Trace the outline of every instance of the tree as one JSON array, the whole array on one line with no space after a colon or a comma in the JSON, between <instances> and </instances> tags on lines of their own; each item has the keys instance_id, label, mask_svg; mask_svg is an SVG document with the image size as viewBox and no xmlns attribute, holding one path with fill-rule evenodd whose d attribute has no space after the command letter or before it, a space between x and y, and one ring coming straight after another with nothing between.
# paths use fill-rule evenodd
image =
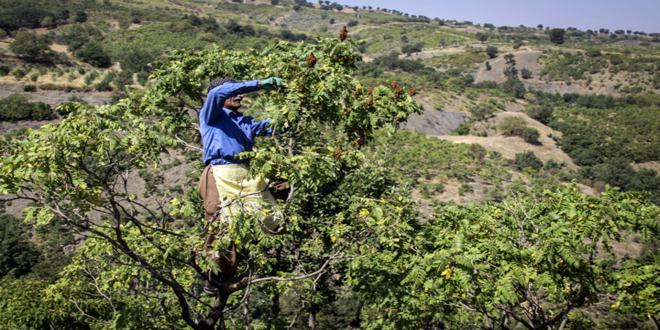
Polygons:
<instances>
[{"instance_id":1,"label":"tree","mask_svg":"<svg viewBox=\"0 0 660 330\"><path fill-rule=\"evenodd\" d=\"M520 70L521 78L525 79L529 79L532 78L533 72L526 68L524 68Z\"/></svg>"},{"instance_id":2,"label":"tree","mask_svg":"<svg viewBox=\"0 0 660 330\"><path fill-rule=\"evenodd\" d=\"M99 317L84 319L98 327L180 328L185 325L201 330L221 326L241 304L245 308L254 289L272 297L273 309L278 310L279 294L291 294L317 305L324 293L319 287L335 270L353 274L352 278L375 275L380 270L368 271L363 263L402 253L404 247L397 243L409 235L415 223L412 203L377 160L366 161L362 148L371 141L376 129L394 130L411 113L421 110L399 84L366 88L351 76L359 58L354 41L321 40L315 44L280 42L261 51L227 51L214 46L202 52L176 51L155 66L149 88L111 105L97 108L72 102L59 108L69 116L60 122L29 132L24 139L6 144L2 151L0 190L35 201L26 211L26 220L40 225L55 222L88 237L49 292L48 300L79 308ZM182 193L164 193L164 201L155 205L144 202L129 185L129 173L158 165L165 150L184 149L196 143L195 117L189 117L187 107L198 108L206 80L227 74L241 80L279 75L287 82L284 88L257 96L252 104L273 118L274 137L262 141L258 151L243 155L251 160L251 170L272 179L285 178L291 191L277 206L287 215L286 232L278 236L264 234L256 215L244 214L230 222L203 222L200 202L193 188ZM201 297L197 282L218 266L204 254L204 242L210 231L224 233L213 248L224 250L234 240L240 249L243 261L236 274L215 282L220 291L215 297ZM313 51L319 63L310 67L305 60ZM306 309L314 316L314 308Z\"/></svg>"},{"instance_id":3,"label":"tree","mask_svg":"<svg viewBox=\"0 0 660 330\"><path fill-rule=\"evenodd\" d=\"M608 189L602 197L592 197L581 194L575 185L535 195L526 195L484 205L461 206L450 204L437 207L432 224L421 229L415 239L414 252L391 260L374 260L371 264L384 272L378 281L355 281L362 292L384 292L367 301L373 312L364 314L363 324L392 329L415 328L514 328L577 328L579 321L571 317L572 312L591 304L602 294L627 291L633 293L630 297L622 293L620 309L637 307L643 321L654 312L652 304L657 304L657 276L651 275L659 270L657 263L629 264L630 269L616 263L621 260L611 248L614 243L626 239L619 234L622 228L636 232L651 231L643 235L647 238L657 233L658 208L639 200L633 195ZM611 291L606 282L611 277L628 279L617 283L623 287ZM404 274L395 279L388 277L391 273ZM641 301L637 304L631 300L632 295Z\"/></svg>"},{"instance_id":4,"label":"tree","mask_svg":"<svg viewBox=\"0 0 660 330\"><path fill-rule=\"evenodd\" d=\"M516 154L515 159L515 163L517 168L521 170L523 169L530 168L537 170L543 168L543 162L539 159L536 156L531 150L526 152Z\"/></svg>"},{"instance_id":5,"label":"tree","mask_svg":"<svg viewBox=\"0 0 660 330\"><path fill-rule=\"evenodd\" d=\"M477 32L475 35L475 36L482 44L486 41L488 40L489 36L488 34L480 32Z\"/></svg>"},{"instance_id":6,"label":"tree","mask_svg":"<svg viewBox=\"0 0 660 330\"><path fill-rule=\"evenodd\" d=\"M10 49L19 57L31 62L42 62L50 60L51 54L49 47L50 41L47 36L39 36L33 33L25 31L18 31L14 40L10 45Z\"/></svg>"},{"instance_id":7,"label":"tree","mask_svg":"<svg viewBox=\"0 0 660 330\"><path fill-rule=\"evenodd\" d=\"M486 50L486 52L489 58L493 59L493 58L497 57L497 53L498 51L497 47L493 46L488 46Z\"/></svg>"},{"instance_id":8,"label":"tree","mask_svg":"<svg viewBox=\"0 0 660 330\"><path fill-rule=\"evenodd\" d=\"M550 41L558 45L564 43L565 31L564 29L558 28L554 28L549 31L549 33Z\"/></svg>"},{"instance_id":9,"label":"tree","mask_svg":"<svg viewBox=\"0 0 660 330\"><path fill-rule=\"evenodd\" d=\"M32 267L38 260L38 252L34 245L30 242L28 232L23 224L21 224L20 220L6 214L0 214L0 238L3 238L0 242L0 278L8 275L16 277L22 276L29 272Z\"/></svg>"},{"instance_id":10,"label":"tree","mask_svg":"<svg viewBox=\"0 0 660 330\"><path fill-rule=\"evenodd\" d=\"M86 43L78 50L73 54L81 60L94 66L102 68L109 67L112 63L108 54L104 50L101 44L98 40L91 40Z\"/></svg>"},{"instance_id":11,"label":"tree","mask_svg":"<svg viewBox=\"0 0 660 330\"><path fill-rule=\"evenodd\" d=\"M422 51L423 47L423 43L421 42L416 42L418 43L410 44L406 44L401 47L402 53L407 54L405 55L409 56L413 53L419 52Z\"/></svg>"}]
</instances>

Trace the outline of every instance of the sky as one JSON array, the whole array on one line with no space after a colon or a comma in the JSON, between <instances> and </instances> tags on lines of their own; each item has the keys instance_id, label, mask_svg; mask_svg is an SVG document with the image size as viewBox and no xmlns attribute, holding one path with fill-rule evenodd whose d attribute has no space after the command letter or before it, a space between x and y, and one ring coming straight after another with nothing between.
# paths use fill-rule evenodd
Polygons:
<instances>
[{"instance_id":1,"label":"sky","mask_svg":"<svg viewBox=\"0 0 660 330\"><path fill-rule=\"evenodd\" d=\"M560 28L575 27L582 30L591 29L607 28L612 31L617 29L639 31L643 31L649 33L660 32L660 0L403 0L336 0L341 4L353 6L368 6L394 9L411 14L426 16L430 18L453 19L460 21L471 21L476 24L490 23L499 26L505 25L512 26L536 26L540 24L547 26Z\"/></svg>"}]
</instances>

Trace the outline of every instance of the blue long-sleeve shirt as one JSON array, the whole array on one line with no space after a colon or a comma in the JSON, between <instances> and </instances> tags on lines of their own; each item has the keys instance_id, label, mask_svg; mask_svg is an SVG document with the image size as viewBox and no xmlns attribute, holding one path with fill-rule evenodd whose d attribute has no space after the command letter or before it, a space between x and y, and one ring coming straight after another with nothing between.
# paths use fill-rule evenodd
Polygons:
<instances>
[{"instance_id":1,"label":"blue long-sleeve shirt","mask_svg":"<svg viewBox=\"0 0 660 330\"><path fill-rule=\"evenodd\" d=\"M266 128L271 119L256 121L251 117L243 115L239 112L224 108L224 103L227 98L240 94L251 92L259 89L258 80L244 82L232 83L225 83L212 89L208 94L199 115L200 129L203 147L203 158L206 165L211 164L215 165L222 164L236 164L244 162L236 157L240 152L252 151L255 137L259 135L269 135L272 131Z\"/></svg>"}]
</instances>

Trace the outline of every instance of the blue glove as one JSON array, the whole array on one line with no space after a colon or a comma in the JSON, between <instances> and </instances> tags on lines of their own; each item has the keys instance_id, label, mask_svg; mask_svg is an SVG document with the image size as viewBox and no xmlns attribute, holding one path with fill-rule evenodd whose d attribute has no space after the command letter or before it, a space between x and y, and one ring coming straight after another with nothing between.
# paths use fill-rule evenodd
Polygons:
<instances>
[{"instance_id":1,"label":"blue glove","mask_svg":"<svg viewBox=\"0 0 660 330\"><path fill-rule=\"evenodd\" d=\"M259 82L260 85L263 89L270 90L274 87L283 85L283 80L279 78L275 77L272 77L267 79L261 80Z\"/></svg>"}]
</instances>

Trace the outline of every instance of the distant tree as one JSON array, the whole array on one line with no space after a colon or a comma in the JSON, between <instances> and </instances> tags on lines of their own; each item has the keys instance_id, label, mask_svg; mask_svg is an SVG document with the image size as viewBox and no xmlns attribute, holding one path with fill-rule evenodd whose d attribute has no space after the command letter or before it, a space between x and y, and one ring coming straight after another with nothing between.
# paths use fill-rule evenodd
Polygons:
<instances>
[{"instance_id":1,"label":"distant tree","mask_svg":"<svg viewBox=\"0 0 660 330\"><path fill-rule=\"evenodd\" d=\"M91 40L83 45L79 50L74 53L76 57L87 63L88 63L94 66L103 68L111 66L111 61L109 56L104 50L101 44L98 40Z\"/></svg>"},{"instance_id":2,"label":"distant tree","mask_svg":"<svg viewBox=\"0 0 660 330\"><path fill-rule=\"evenodd\" d=\"M492 68L489 62L490 61L486 61L485 66L487 71L490 71Z\"/></svg>"},{"instance_id":3,"label":"distant tree","mask_svg":"<svg viewBox=\"0 0 660 330\"><path fill-rule=\"evenodd\" d=\"M515 164L518 169L532 168L537 170L543 168L543 162L539 159L536 156L532 151L526 151L528 152L519 153L515 155Z\"/></svg>"},{"instance_id":4,"label":"distant tree","mask_svg":"<svg viewBox=\"0 0 660 330\"><path fill-rule=\"evenodd\" d=\"M507 65L515 66L516 64L515 57L513 54L509 53L504 55L504 58Z\"/></svg>"},{"instance_id":5,"label":"distant tree","mask_svg":"<svg viewBox=\"0 0 660 330\"><path fill-rule=\"evenodd\" d=\"M493 58L497 57L498 49L497 47L493 46L488 46L486 50L486 52L489 58L493 59Z\"/></svg>"},{"instance_id":6,"label":"distant tree","mask_svg":"<svg viewBox=\"0 0 660 330\"><path fill-rule=\"evenodd\" d=\"M544 28L543 24L538 24L537 27L540 31L541 30Z\"/></svg>"},{"instance_id":7,"label":"distant tree","mask_svg":"<svg viewBox=\"0 0 660 330\"><path fill-rule=\"evenodd\" d=\"M486 41L488 40L489 36L488 34L480 32L477 32L475 35L475 36L482 44Z\"/></svg>"},{"instance_id":8,"label":"distant tree","mask_svg":"<svg viewBox=\"0 0 660 330\"><path fill-rule=\"evenodd\" d=\"M553 110L552 106L546 105L539 105L537 106L532 106L526 109L527 114L534 119L544 124L549 124L553 117Z\"/></svg>"},{"instance_id":9,"label":"distant tree","mask_svg":"<svg viewBox=\"0 0 660 330\"><path fill-rule=\"evenodd\" d=\"M488 23L484 23L483 26L484 28L493 29L495 28L494 24Z\"/></svg>"},{"instance_id":10,"label":"distant tree","mask_svg":"<svg viewBox=\"0 0 660 330\"><path fill-rule=\"evenodd\" d=\"M528 79L532 78L532 73L529 69L525 68L522 68L520 72L522 78L524 79Z\"/></svg>"},{"instance_id":11,"label":"distant tree","mask_svg":"<svg viewBox=\"0 0 660 330\"><path fill-rule=\"evenodd\" d=\"M330 18L329 23L330 24L335 24L335 19L334 18Z\"/></svg>"},{"instance_id":12,"label":"distant tree","mask_svg":"<svg viewBox=\"0 0 660 330\"><path fill-rule=\"evenodd\" d=\"M622 35L626 33L625 32L624 30L615 30L614 33L618 35Z\"/></svg>"},{"instance_id":13,"label":"distant tree","mask_svg":"<svg viewBox=\"0 0 660 330\"><path fill-rule=\"evenodd\" d=\"M565 31L564 29L558 28L554 28L549 31L549 33L550 41L558 45L564 43Z\"/></svg>"},{"instance_id":14,"label":"distant tree","mask_svg":"<svg viewBox=\"0 0 660 330\"><path fill-rule=\"evenodd\" d=\"M19 57L20 57L30 62L39 62L50 61L51 53L49 48L50 40L47 36L39 36L33 33L25 31L19 31L16 35L15 40L10 45L10 50Z\"/></svg>"},{"instance_id":15,"label":"distant tree","mask_svg":"<svg viewBox=\"0 0 660 330\"><path fill-rule=\"evenodd\" d=\"M515 78L510 78L505 81L501 86L505 91L509 93L513 96L517 98L522 99L523 98L526 91L524 85L519 79Z\"/></svg>"},{"instance_id":16,"label":"distant tree","mask_svg":"<svg viewBox=\"0 0 660 330\"><path fill-rule=\"evenodd\" d=\"M75 22L82 23L87 21L88 17L88 15L83 11L77 11L75 14L74 18Z\"/></svg>"},{"instance_id":17,"label":"distant tree","mask_svg":"<svg viewBox=\"0 0 660 330\"><path fill-rule=\"evenodd\" d=\"M513 48L517 50L518 49L523 45L523 41L519 39L516 39L513 44Z\"/></svg>"},{"instance_id":18,"label":"distant tree","mask_svg":"<svg viewBox=\"0 0 660 330\"><path fill-rule=\"evenodd\" d=\"M32 242L30 242L29 232L20 220L10 215L4 213L0 215L0 278L9 275L17 277L27 274L30 270L38 261L38 251Z\"/></svg>"},{"instance_id":19,"label":"distant tree","mask_svg":"<svg viewBox=\"0 0 660 330\"><path fill-rule=\"evenodd\" d=\"M423 43L421 42L416 42L418 43L410 44L406 44L402 46L402 53L403 53L409 56L410 55L413 53L419 52L422 51L423 47Z\"/></svg>"}]
</instances>

